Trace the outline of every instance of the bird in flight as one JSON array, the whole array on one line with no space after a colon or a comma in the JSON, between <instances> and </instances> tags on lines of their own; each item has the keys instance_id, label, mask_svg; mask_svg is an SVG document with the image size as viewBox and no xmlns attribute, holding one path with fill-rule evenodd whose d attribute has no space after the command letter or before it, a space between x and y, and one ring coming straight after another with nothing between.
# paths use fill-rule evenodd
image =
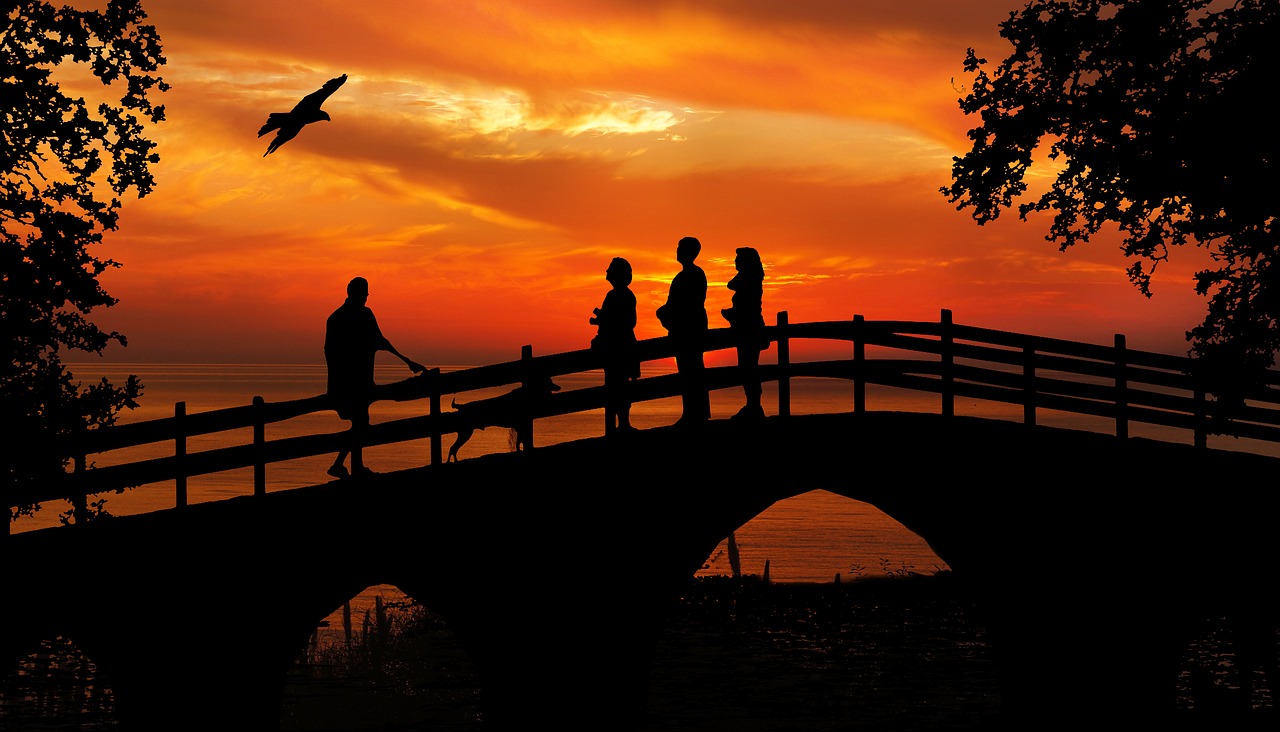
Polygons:
<instances>
[{"instance_id":1,"label":"bird in flight","mask_svg":"<svg viewBox=\"0 0 1280 732\"><path fill-rule=\"evenodd\" d=\"M344 74L326 82L320 89L305 96L288 113L276 112L270 113L266 122L258 132L258 138L274 130L276 134L263 156L270 154L297 135L305 125L319 121L331 121L329 114L321 109L322 103L341 86L346 82L348 76Z\"/></svg>"}]
</instances>

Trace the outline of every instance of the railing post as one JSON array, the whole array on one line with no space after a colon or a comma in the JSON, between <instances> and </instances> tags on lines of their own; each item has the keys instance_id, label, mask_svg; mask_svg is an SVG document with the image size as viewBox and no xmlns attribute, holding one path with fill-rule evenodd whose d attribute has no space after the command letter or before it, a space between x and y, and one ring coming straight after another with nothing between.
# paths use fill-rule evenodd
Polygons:
<instances>
[{"instance_id":1,"label":"railing post","mask_svg":"<svg viewBox=\"0 0 1280 732\"><path fill-rule=\"evenodd\" d=\"M611 397L607 383L604 388L604 418L605 422L604 427L604 434L607 436L614 434L616 427L616 412L613 407L613 401Z\"/></svg>"},{"instance_id":2,"label":"railing post","mask_svg":"<svg viewBox=\"0 0 1280 732\"><path fill-rule=\"evenodd\" d=\"M534 421L532 411L535 384L532 345L524 345L521 352L522 374L523 412L519 419L523 423L524 445L525 450L532 450L534 445L533 426ZM519 440L516 446L519 447Z\"/></svg>"},{"instance_id":3,"label":"railing post","mask_svg":"<svg viewBox=\"0 0 1280 732\"><path fill-rule=\"evenodd\" d=\"M948 309L941 309L941 332L940 356L941 360L941 411L943 416L949 417L954 415L954 399L953 346L954 342L952 312Z\"/></svg>"},{"instance_id":4,"label":"railing post","mask_svg":"<svg viewBox=\"0 0 1280 732\"><path fill-rule=\"evenodd\" d=\"M186 506L188 501L187 486L186 456L187 452L186 434L187 430L185 422L186 410L184 401L175 402L175 410L174 414L175 428L175 505L180 508Z\"/></svg>"},{"instance_id":5,"label":"railing post","mask_svg":"<svg viewBox=\"0 0 1280 732\"><path fill-rule=\"evenodd\" d=\"M1034 363L1035 351L1032 346L1028 345L1023 347L1024 417L1024 423L1028 426L1036 425L1035 380L1035 367Z\"/></svg>"},{"instance_id":6,"label":"railing post","mask_svg":"<svg viewBox=\"0 0 1280 732\"><path fill-rule=\"evenodd\" d=\"M266 492L265 481L265 400L260 396L254 396L253 401L253 434L254 456L254 496L264 496Z\"/></svg>"},{"instance_id":7,"label":"railing post","mask_svg":"<svg viewBox=\"0 0 1280 732\"><path fill-rule=\"evenodd\" d=\"M790 416L791 406L789 367L789 338L788 331L789 317L786 311L777 313L777 352L778 374L778 414L782 417Z\"/></svg>"},{"instance_id":8,"label":"railing post","mask_svg":"<svg viewBox=\"0 0 1280 732\"><path fill-rule=\"evenodd\" d=\"M1128 439L1128 425L1127 366L1126 339L1123 334L1114 334L1115 359L1116 423L1116 436L1121 439Z\"/></svg>"},{"instance_id":9,"label":"railing post","mask_svg":"<svg viewBox=\"0 0 1280 732\"><path fill-rule=\"evenodd\" d=\"M440 368L432 368L427 373L427 384L428 390L430 423L433 427L429 438L430 442L430 465L436 465L442 464L442 437L438 428L439 420L438 416L441 412Z\"/></svg>"},{"instance_id":10,"label":"railing post","mask_svg":"<svg viewBox=\"0 0 1280 732\"><path fill-rule=\"evenodd\" d=\"M854 355L853 366L854 388L854 411L859 414L865 412L865 351L864 332L865 320L863 315L855 314L853 320L853 335Z\"/></svg>"},{"instance_id":11,"label":"railing post","mask_svg":"<svg viewBox=\"0 0 1280 732\"><path fill-rule=\"evenodd\" d=\"M82 451L75 456L74 470L79 480L76 481L76 493L72 500L74 524L80 525L88 522L87 496L87 484L84 479L87 465L86 457Z\"/></svg>"},{"instance_id":12,"label":"railing post","mask_svg":"<svg viewBox=\"0 0 1280 732\"><path fill-rule=\"evenodd\" d=\"M1194 445L1198 448L1207 448L1207 416L1206 391L1198 384L1193 391L1194 409L1193 419L1194 423Z\"/></svg>"},{"instance_id":13,"label":"railing post","mask_svg":"<svg viewBox=\"0 0 1280 732\"><path fill-rule=\"evenodd\" d=\"M617 413L614 408L613 396L610 392L607 376L605 376L602 385L604 395L603 404L604 425L603 432L604 436L611 436L616 432L617 426ZM630 390L632 386L628 379L624 388ZM631 398L631 394L627 394L628 403ZM606 357L606 361L610 357Z\"/></svg>"}]
</instances>

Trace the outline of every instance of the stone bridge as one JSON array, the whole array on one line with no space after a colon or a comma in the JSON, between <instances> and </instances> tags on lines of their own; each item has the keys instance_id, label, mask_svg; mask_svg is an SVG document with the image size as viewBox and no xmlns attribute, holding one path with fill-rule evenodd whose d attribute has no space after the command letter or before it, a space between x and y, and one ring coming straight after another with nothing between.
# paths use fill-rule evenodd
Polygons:
<instances>
[{"instance_id":1,"label":"stone bridge","mask_svg":"<svg viewBox=\"0 0 1280 732\"><path fill-rule=\"evenodd\" d=\"M1230 617L1271 644L1279 612L1272 592L1280 555L1274 480L1280 460L1263 456L966 417L881 412L769 418L752 426L717 420L693 432L665 427L333 483L11 536L5 539L7 620L0 656L10 669L42 639L61 635L74 641L112 681L117 714L126 729L269 729L278 727L286 673L321 620L370 585L392 584L444 617L477 666L486 729L625 730L640 725L646 700L649 663L670 606L722 539L777 501L818 488L874 505L925 539L977 600L1000 670L1007 719L1035 729L1119 720L1154 728L1173 710L1178 658L1205 617Z\"/></svg>"}]
</instances>

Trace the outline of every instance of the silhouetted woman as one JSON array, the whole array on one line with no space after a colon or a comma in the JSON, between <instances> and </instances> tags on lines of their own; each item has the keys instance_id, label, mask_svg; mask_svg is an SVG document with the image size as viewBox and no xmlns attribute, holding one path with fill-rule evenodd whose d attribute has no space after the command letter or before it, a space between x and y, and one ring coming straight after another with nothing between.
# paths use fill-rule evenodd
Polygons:
<instances>
[{"instance_id":1,"label":"silhouetted woman","mask_svg":"<svg viewBox=\"0 0 1280 732\"><path fill-rule=\"evenodd\" d=\"M762 389L759 374L759 359L761 351L767 349L769 344L762 312L763 265L756 249L749 247L736 248L735 266L737 273L727 286L732 292L732 307L721 311L735 336L739 369L742 374L746 405L735 415L734 419L756 419L765 417L761 403Z\"/></svg>"},{"instance_id":2,"label":"silhouetted woman","mask_svg":"<svg viewBox=\"0 0 1280 732\"><path fill-rule=\"evenodd\" d=\"M632 281L632 267L624 258L614 258L606 270L606 279L613 287L606 295L601 307L594 309L590 323L598 325L598 331L591 345L604 355L604 378L606 393L606 434L619 430L628 431L634 429L629 421L630 400L629 385L632 380L639 378L639 366L634 329L637 321L637 301L629 286Z\"/></svg>"}]
</instances>

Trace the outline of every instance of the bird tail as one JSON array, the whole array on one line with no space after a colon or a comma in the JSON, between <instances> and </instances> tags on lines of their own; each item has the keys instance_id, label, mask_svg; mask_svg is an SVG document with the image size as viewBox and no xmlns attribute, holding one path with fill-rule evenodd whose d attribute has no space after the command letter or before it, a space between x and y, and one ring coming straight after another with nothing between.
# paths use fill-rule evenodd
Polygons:
<instances>
[{"instance_id":1,"label":"bird tail","mask_svg":"<svg viewBox=\"0 0 1280 732\"><path fill-rule=\"evenodd\" d=\"M270 113L267 122L259 129L258 138L274 130L279 129L284 119L288 117L288 113Z\"/></svg>"}]
</instances>

